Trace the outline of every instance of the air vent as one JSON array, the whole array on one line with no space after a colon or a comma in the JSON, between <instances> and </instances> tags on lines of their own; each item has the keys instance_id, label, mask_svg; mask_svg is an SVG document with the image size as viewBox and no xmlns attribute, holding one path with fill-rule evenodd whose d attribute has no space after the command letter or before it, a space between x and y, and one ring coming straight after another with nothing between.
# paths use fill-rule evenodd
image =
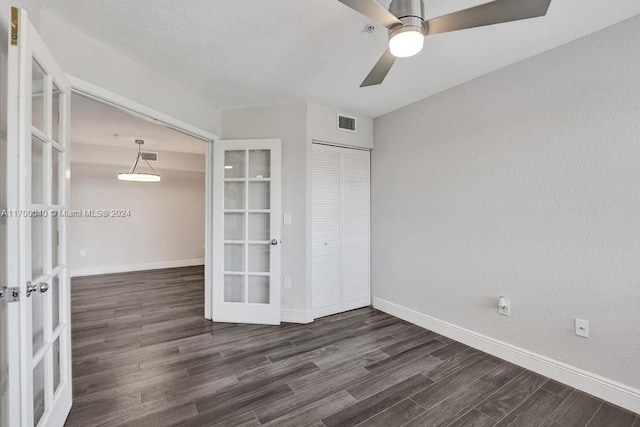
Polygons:
<instances>
[{"instance_id":1,"label":"air vent","mask_svg":"<svg viewBox=\"0 0 640 427\"><path fill-rule=\"evenodd\" d=\"M143 160L153 162L157 162L158 160L158 153L156 152L141 152L141 156Z\"/></svg>"},{"instance_id":2,"label":"air vent","mask_svg":"<svg viewBox=\"0 0 640 427\"><path fill-rule=\"evenodd\" d=\"M356 118L342 115L338 114L337 119L338 129L341 130L351 132L356 132Z\"/></svg>"}]
</instances>

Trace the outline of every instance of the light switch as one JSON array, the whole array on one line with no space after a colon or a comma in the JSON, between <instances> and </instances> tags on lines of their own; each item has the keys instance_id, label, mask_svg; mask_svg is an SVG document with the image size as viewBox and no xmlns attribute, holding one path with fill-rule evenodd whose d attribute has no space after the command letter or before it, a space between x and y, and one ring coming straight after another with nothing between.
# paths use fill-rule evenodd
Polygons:
<instances>
[{"instance_id":1,"label":"light switch","mask_svg":"<svg viewBox=\"0 0 640 427\"><path fill-rule=\"evenodd\" d=\"M291 225L292 223L292 216L290 213L286 213L285 212L283 221L284 225Z\"/></svg>"}]
</instances>

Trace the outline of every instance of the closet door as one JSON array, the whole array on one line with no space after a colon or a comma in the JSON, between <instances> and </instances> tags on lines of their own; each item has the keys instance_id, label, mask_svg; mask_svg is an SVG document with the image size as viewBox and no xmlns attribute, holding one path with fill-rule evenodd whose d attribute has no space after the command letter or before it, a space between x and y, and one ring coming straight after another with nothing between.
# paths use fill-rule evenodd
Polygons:
<instances>
[{"instance_id":1,"label":"closet door","mask_svg":"<svg viewBox=\"0 0 640 427\"><path fill-rule=\"evenodd\" d=\"M343 148L314 144L312 150L312 291L314 317L320 317L370 305L370 151Z\"/></svg>"},{"instance_id":2,"label":"closet door","mask_svg":"<svg viewBox=\"0 0 640 427\"><path fill-rule=\"evenodd\" d=\"M354 309L370 305L371 301L370 296L370 151L350 149L342 149L342 279L343 311Z\"/></svg>"},{"instance_id":3,"label":"closet door","mask_svg":"<svg viewBox=\"0 0 640 427\"><path fill-rule=\"evenodd\" d=\"M312 144L312 299L312 305L315 318L337 313L342 311L340 238L341 230L341 148Z\"/></svg>"}]
</instances>

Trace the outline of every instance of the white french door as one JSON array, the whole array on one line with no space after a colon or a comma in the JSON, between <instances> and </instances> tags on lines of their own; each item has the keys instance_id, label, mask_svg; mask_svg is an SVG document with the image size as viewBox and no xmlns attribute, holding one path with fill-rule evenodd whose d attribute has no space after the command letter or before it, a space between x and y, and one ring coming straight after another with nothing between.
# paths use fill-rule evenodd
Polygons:
<instances>
[{"instance_id":1,"label":"white french door","mask_svg":"<svg viewBox=\"0 0 640 427\"><path fill-rule=\"evenodd\" d=\"M18 108L8 108L7 136L7 183L8 285L14 289L4 294L15 296L16 301L8 302L9 425L32 426L62 426L71 407L71 367L69 278L66 266L66 221L62 213L68 204L69 162L68 154L70 85L65 75L28 19L26 11L13 8L8 51L8 103Z\"/></svg>"},{"instance_id":2,"label":"white french door","mask_svg":"<svg viewBox=\"0 0 640 427\"><path fill-rule=\"evenodd\" d=\"M214 142L213 241L213 296L212 321L224 322L268 324L280 324L281 314L280 290L281 248L280 242L281 222L281 140L230 140Z\"/></svg>"}]
</instances>

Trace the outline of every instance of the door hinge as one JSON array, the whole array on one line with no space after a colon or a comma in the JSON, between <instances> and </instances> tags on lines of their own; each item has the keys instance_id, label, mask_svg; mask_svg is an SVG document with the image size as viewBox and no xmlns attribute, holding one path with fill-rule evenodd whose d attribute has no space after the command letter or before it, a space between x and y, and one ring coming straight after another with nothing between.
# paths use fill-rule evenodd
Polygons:
<instances>
[{"instance_id":1,"label":"door hinge","mask_svg":"<svg viewBox=\"0 0 640 427\"><path fill-rule=\"evenodd\" d=\"M11 45L13 46L17 46L18 44L18 27L19 13L19 9L15 7L11 7Z\"/></svg>"},{"instance_id":2,"label":"door hinge","mask_svg":"<svg viewBox=\"0 0 640 427\"><path fill-rule=\"evenodd\" d=\"M0 287L0 299L6 299L6 302L15 302L19 301L20 297L20 291L18 287Z\"/></svg>"}]
</instances>

